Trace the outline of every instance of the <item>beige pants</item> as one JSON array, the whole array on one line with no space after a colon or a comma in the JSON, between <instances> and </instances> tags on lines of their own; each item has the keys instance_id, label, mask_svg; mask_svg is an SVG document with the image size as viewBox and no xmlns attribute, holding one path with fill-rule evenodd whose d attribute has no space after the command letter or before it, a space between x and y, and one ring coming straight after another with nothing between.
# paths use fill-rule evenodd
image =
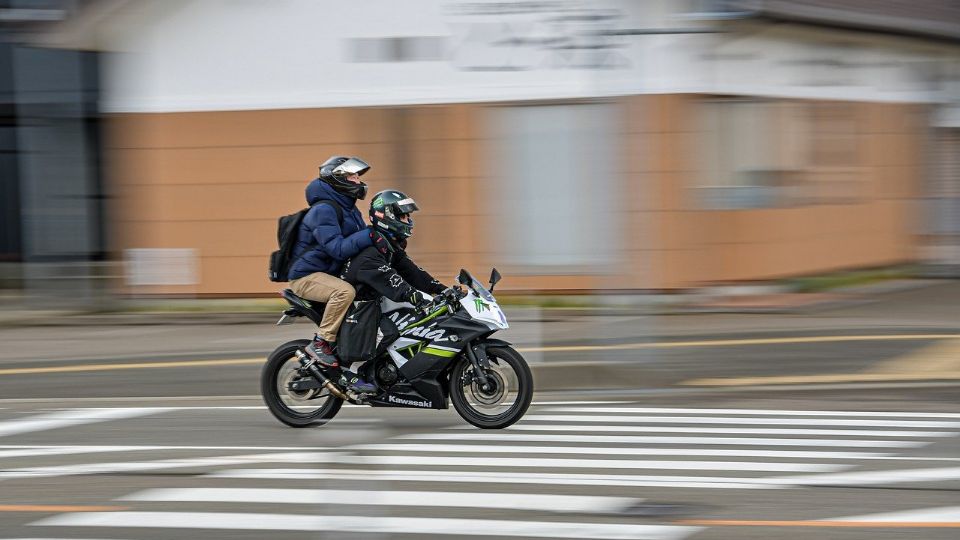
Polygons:
<instances>
[{"instance_id":1,"label":"beige pants","mask_svg":"<svg viewBox=\"0 0 960 540\"><path fill-rule=\"evenodd\" d=\"M352 285L334 276L320 272L316 272L307 276L290 281L290 288L299 296L308 300L326 303L322 320L317 333L323 339L332 342L336 342L338 330L355 296L355 290Z\"/></svg>"}]
</instances>

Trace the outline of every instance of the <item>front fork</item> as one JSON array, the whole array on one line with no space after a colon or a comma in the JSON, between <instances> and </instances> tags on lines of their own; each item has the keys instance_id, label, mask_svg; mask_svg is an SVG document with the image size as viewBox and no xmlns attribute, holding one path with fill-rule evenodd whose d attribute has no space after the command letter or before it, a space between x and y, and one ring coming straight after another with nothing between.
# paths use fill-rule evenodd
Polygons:
<instances>
[{"instance_id":1,"label":"front fork","mask_svg":"<svg viewBox=\"0 0 960 540\"><path fill-rule=\"evenodd\" d=\"M473 367L473 376L480 384L481 390L488 393L491 389L490 381L486 374L487 369L489 369L490 365L484 348L480 347L475 351L473 343L468 343L466 349L467 356Z\"/></svg>"}]
</instances>

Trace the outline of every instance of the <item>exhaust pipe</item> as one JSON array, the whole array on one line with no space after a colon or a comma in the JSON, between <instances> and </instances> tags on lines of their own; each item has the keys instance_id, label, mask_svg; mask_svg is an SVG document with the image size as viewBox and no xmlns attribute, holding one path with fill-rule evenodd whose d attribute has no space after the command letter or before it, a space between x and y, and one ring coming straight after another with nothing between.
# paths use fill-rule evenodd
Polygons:
<instances>
[{"instance_id":1,"label":"exhaust pipe","mask_svg":"<svg viewBox=\"0 0 960 540\"><path fill-rule=\"evenodd\" d=\"M298 350L296 354L301 364L308 369L313 376L319 381L321 385L328 389L335 396L345 401L353 403L354 401L328 378L324 375L312 360L306 356L303 352Z\"/></svg>"}]
</instances>

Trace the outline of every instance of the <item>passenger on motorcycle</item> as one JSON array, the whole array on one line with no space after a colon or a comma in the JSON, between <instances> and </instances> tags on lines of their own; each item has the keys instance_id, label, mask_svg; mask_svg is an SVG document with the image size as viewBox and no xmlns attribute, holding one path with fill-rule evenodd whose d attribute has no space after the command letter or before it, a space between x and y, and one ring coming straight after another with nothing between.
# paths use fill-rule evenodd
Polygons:
<instances>
[{"instance_id":1,"label":"passenger on motorcycle","mask_svg":"<svg viewBox=\"0 0 960 540\"><path fill-rule=\"evenodd\" d=\"M372 238L355 201L365 198L367 187L359 178L371 168L357 157L333 156L321 165L319 177L306 187L306 199L311 208L302 221L293 255L295 260L288 275L291 289L299 296L308 300L326 303L322 319L312 343L303 350L328 368L338 366L335 351L338 330L355 296L354 288L337 277L345 260L372 245Z\"/></svg>"}]
</instances>

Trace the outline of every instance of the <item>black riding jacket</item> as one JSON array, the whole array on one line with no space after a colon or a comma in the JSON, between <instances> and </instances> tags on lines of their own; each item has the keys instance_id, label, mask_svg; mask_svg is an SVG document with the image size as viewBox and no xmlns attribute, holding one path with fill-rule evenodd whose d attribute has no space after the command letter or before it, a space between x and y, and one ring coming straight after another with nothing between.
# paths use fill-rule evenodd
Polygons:
<instances>
[{"instance_id":1,"label":"black riding jacket","mask_svg":"<svg viewBox=\"0 0 960 540\"><path fill-rule=\"evenodd\" d=\"M340 278L353 285L357 289L356 300L375 300L382 295L396 302L408 302L416 289L435 296L445 289L443 285L411 260L403 249L382 253L375 247L371 246L364 249L345 263Z\"/></svg>"}]
</instances>

